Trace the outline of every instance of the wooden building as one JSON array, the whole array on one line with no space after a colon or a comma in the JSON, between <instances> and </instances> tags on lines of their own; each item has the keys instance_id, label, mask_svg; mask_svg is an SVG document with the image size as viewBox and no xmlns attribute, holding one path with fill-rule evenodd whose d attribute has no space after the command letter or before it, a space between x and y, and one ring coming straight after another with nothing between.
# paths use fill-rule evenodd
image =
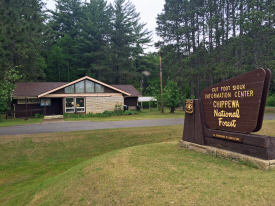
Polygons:
<instances>
[{"instance_id":1,"label":"wooden building","mask_svg":"<svg viewBox=\"0 0 275 206\"><path fill-rule=\"evenodd\" d=\"M101 113L106 110L113 111L116 104L124 105L128 105L130 108L137 105L137 98L142 95L131 85L109 85L89 77L87 76L71 82L20 82L16 83L16 87L13 93L13 104L16 117L22 117L26 116L26 110L28 116L32 116L36 113L47 115L59 115L65 113Z\"/></svg>"}]
</instances>

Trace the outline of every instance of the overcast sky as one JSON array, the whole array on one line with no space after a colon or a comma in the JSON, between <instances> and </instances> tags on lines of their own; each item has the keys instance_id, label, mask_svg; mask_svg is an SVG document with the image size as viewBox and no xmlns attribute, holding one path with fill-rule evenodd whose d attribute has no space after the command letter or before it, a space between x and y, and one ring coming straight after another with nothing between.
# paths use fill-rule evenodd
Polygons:
<instances>
[{"instance_id":1,"label":"overcast sky","mask_svg":"<svg viewBox=\"0 0 275 206\"><path fill-rule=\"evenodd\" d=\"M153 41L155 42L159 41L160 38L156 35L155 29L157 25L156 22L156 20L157 14L161 13L162 10L164 6L165 0L131 0L131 1L135 6L136 7L136 11L140 13L141 21L141 22L146 23L147 23L147 26L148 30L152 31L153 35ZM46 5L48 9L53 9L55 8L55 4L54 0L43 0L43 1L48 4ZM148 49L147 52L150 51L155 51L154 47L150 49ZM112 3L115 1L113 0L107 0L108 3ZM86 1L89 2L89 0Z\"/></svg>"}]
</instances>

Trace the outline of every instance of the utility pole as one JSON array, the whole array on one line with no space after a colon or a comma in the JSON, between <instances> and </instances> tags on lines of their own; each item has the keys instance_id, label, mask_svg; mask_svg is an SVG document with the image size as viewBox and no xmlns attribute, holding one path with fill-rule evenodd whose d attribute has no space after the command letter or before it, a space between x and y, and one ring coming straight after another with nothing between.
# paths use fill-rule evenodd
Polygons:
<instances>
[{"instance_id":1,"label":"utility pole","mask_svg":"<svg viewBox=\"0 0 275 206\"><path fill-rule=\"evenodd\" d=\"M161 50L160 44L160 40L159 42L159 50L160 64L160 79L161 93L161 113L164 113L163 108L163 96L162 81L162 72L161 61L160 48Z\"/></svg>"}]
</instances>

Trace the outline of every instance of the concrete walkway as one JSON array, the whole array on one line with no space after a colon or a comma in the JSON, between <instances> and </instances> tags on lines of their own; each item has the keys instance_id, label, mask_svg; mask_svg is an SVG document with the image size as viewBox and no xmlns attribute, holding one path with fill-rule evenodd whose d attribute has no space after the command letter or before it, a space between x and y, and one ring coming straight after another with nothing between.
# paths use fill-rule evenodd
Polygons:
<instances>
[{"instance_id":1,"label":"concrete walkway","mask_svg":"<svg viewBox=\"0 0 275 206\"><path fill-rule=\"evenodd\" d=\"M45 133L62 132L77 131L84 130L107 129L118 128L141 127L158 126L181 125L183 126L184 118L175 118L171 119L163 119L143 120L121 121L97 122L86 121L84 122L62 122L58 122L53 120L37 124L22 125L6 127L0 127L0 135L9 135L30 134Z\"/></svg>"},{"instance_id":2,"label":"concrete walkway","mask_svg":"<svg viewBox=\"0 0 275 206\"><path fill-rule=\"evenodd\" d=\"M44 119L42 123L41 124L58 123L62 123L67 122L63 119L65 118L57 118L55 119Z\"/></svg>"}]
</instances>

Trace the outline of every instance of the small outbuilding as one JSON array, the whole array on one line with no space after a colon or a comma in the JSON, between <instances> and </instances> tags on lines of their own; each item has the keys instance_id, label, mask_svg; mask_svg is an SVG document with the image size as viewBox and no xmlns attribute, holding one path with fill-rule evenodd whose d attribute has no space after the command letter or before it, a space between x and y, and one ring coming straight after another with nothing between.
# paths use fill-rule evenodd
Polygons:
<instances>
[{"instance_id":1,"label":"small outbuilding","mask_svg":"<svg viewBox=\"0 0 275 206\"><path fill-rule=\"evenodd\" d=\"M87 76L71 82L21 82L15 83L16 87L13 93L13 102L15 114L16 117L25 117L27 112L27 116L32 116L36 113L47 115L59 115L65 113L101 113L106 110L113 111L116 104L122 105L137 106L137 98L142 95L131 85L109 85Z\"/></svg>"},{"instance_id":2,"label":"small outbuilding","mask_svg":"<svg viewBox=\"0 0 275 206\"><path fill-rule=\"evenodd\" d=\"M157 102L157 99L153 97L139 97L138 100L138 102L141 102L141 106L143 102L149 102L149 110L150 108L150 103L153 102Z\"/></svg>"},{"instance_id":3,"label":"small outbuilding","mask_svg":"<svg viewBox=\"0 0 275 206\"><path fill-rule=\"evenodd\" d=\"M136 107L138 104L138 98L139 98L143 95L132 85L110 85L116 88L121 90L130 94L130 96L125 96L124 99L124 105L127 105L129 109L136 109Z\"/></svg>"}]
</instances>

